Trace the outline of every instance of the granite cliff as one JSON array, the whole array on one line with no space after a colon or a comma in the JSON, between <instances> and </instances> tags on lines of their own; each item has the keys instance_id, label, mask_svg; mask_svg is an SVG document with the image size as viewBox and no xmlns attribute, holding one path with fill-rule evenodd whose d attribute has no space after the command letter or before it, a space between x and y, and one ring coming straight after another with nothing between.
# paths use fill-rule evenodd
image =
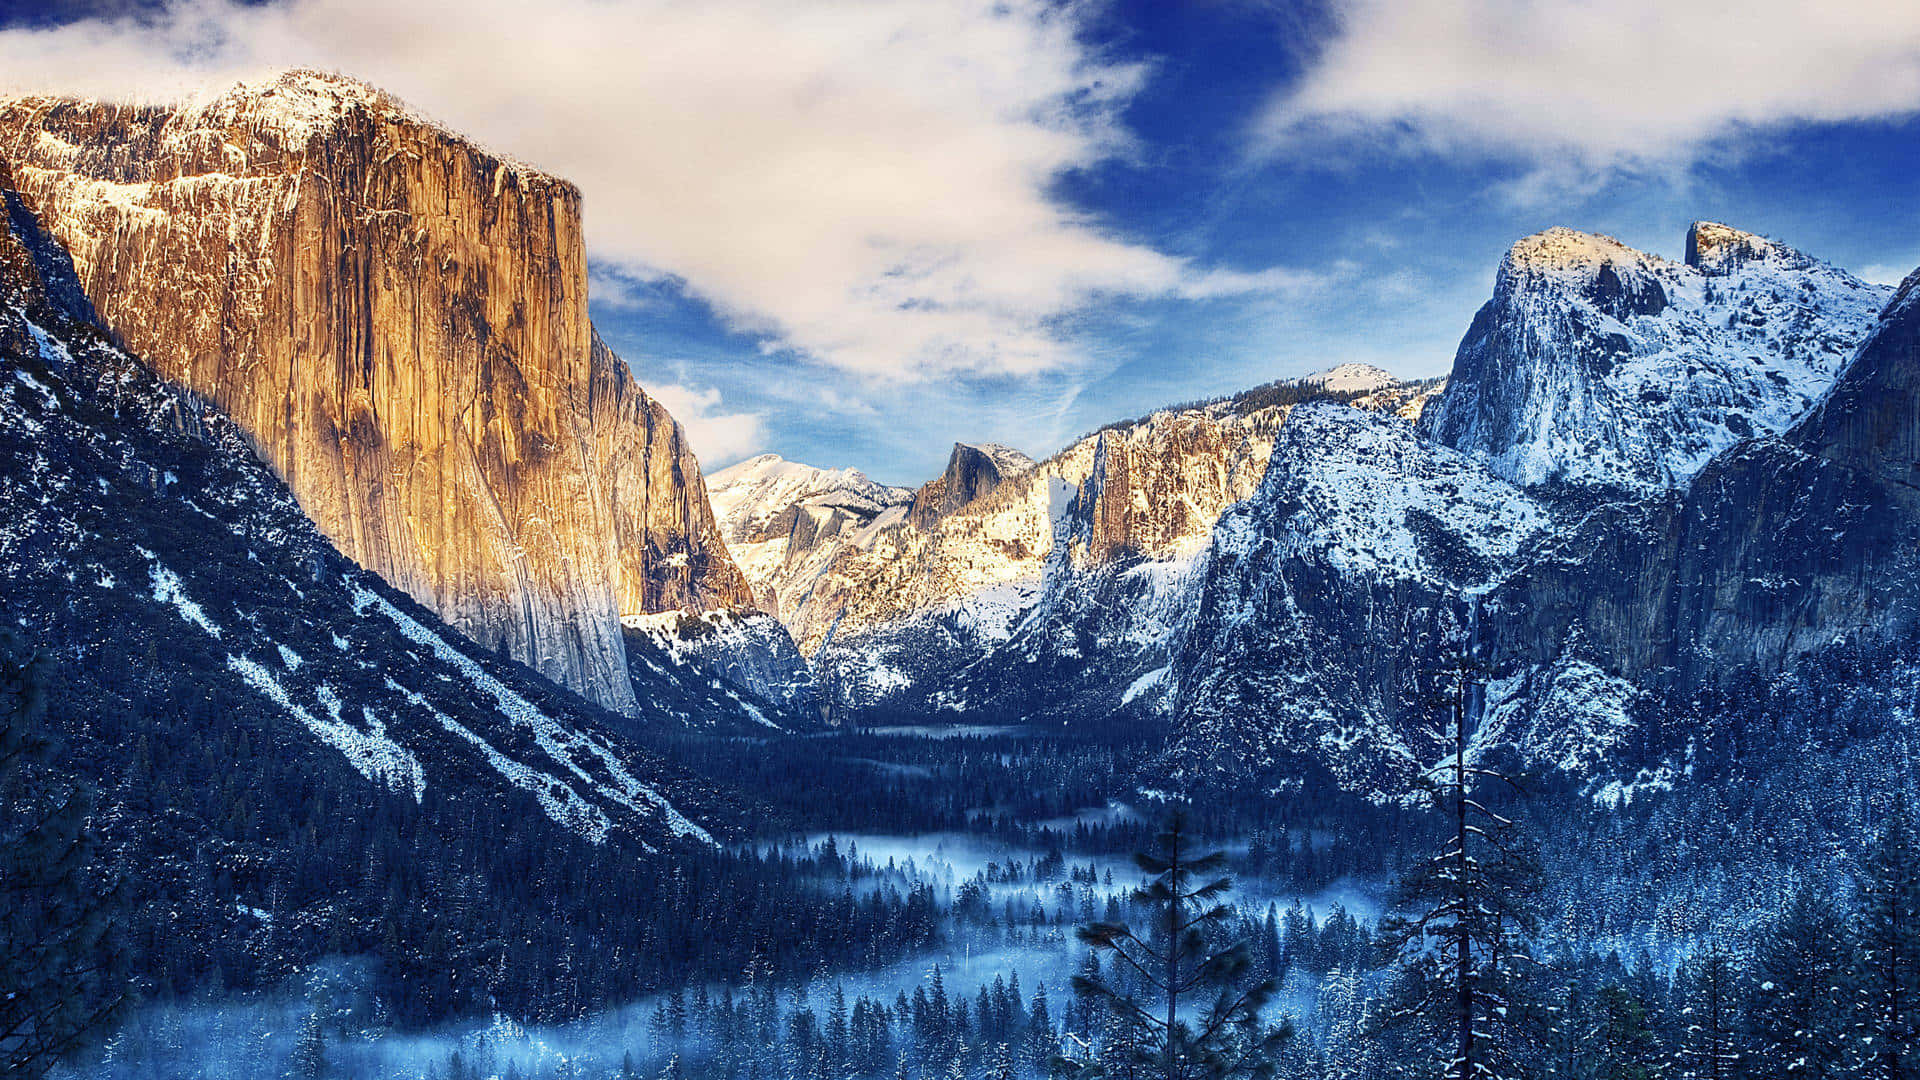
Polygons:
<instances>
[{"instance_id":1,"label":"granite cliff","mask_svg":"<svg viewBox=\"0 0 1920 1080\"><path fill-rule=\"evenodd\" d=\"M72 256L79 280L106 326L162 377L206 398L233 418L331 542L461 631L612 708L635 708L622 639L622 616L751 606L752 594L717 533L698 467L680 428L597 337L588 320L580 193L564 181L499 157L422 119L385 94L353 80L310 72L292 72L175 109L32 97L0 102L0 155L13 160L17 188Z\"/></svg>"},{"instance_id":2,"label":"granite cliff","mask_svg":"<svg viewBox=\"0 0 1920 1080\"><path fill-rule=\"evenodd\" d=\"M1497 473L1521 485L1565 484L1643 494L1683 484L1716 454L1742 439L1781 431L1801 415L1826 388L1869 330L1887 291L1781 244L1716 223L1700 222L1689 229L1685 263L1638 251L1610 237L1557 227L1516 242L1498 268L1493 296L1477 314L1459 348L1447 388L1420 417L1421 431L1439 442L1486 459Z\"/></svg>"}]
</instances>

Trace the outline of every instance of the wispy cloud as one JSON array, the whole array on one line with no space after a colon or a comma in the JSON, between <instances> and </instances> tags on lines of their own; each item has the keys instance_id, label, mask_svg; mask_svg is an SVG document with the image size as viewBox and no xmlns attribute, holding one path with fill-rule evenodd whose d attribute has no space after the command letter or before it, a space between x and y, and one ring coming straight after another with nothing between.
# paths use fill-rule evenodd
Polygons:
<instances>
[{"instance_id":1,"label":"wispy cloud","mask_svg":"<svg viewBox=\"0 0 1920 1080\"><path fill-rule=\"evenodd\" d=\"M1859 121L1920 113L1920 5L1872 0L1616 0L1603 4L1578 0L1348 0L1339 8L1339 30L1305 78L1274 98L1258 124L1259 143L1269 152L1360 136L1370 145L1424 152L1487 154L1519 161L1534 174L1510 195L1598 184L1606 172L1675 169L1785 123Z\"/></svg>"},{"instance_id":2,"label":"wispy cloud","mask_svg":"<svg viewBox=\"0 0 1920 1080\"><path fill-rule=\"evenodd\" d=\"M1873 264L1861 267L1857 272L1862 279L1872 282L1889 285L1899 285L1920 266L1920 252L1916 252L1911 259L1901 262Z\"/></svg>"},{"instance_id":3,"label":"wispy cloud","mask_svg":"<svg viewBox=\"0 0 1920 1080\"><path fill-rule=\"evenodd\" d=\"M724 411L720 390L709 388L696 388L678 384L649 384L647 389L681 425L696 456L708 471L739 460L765 448L766 436L764 417L756 413Z\"/></svg>"},{"instance_id":4,"label":"wispy cloud","mask_svg":"<svg viewBox=\"0 0 1920 1080\"><path fill-rule=\"evenodd\" d=\"M597 282L616 302L644 296L633 281L667 274L730 325L822 364L885 379L1056 371L1082 359L1058 330L1061 319L1100 295L1202 296L1292 288L1306 280L1286 273L1214 274L1076 216L1047 195L1058 176L1128 150L1116 112L1138 91L1145 69L1089 55L1077 36L1079 7L1045 0L638 0L545 0L531 11L519 0L287 0L262 6L227 0L183 0L153 15L0 33L0 78L18 89L153 98L277 66L316 65L364 77L479 140L578 182L586 195L589 250L625 272Z\"/></svg>"}]
</instances>

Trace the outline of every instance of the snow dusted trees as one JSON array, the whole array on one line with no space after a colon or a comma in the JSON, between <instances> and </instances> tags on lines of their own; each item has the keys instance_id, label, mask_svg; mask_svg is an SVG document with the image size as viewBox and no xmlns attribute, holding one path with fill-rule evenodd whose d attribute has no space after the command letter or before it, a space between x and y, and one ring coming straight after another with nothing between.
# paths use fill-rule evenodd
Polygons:
<instances>
[{"instance_id":1,"label":"snow dusted trees","mask_svg":"<svg viewBox=\"0 0 1920 1080\"><path fill-rule=\"evenodd\" d=\"M1868 1080L1913 1080L1920 1075L1920 853L1909 808L1902 792L1885 824L1879 841L1869 856L1861 882L1858 918L1860 961L1857 977L1856 1048L1862 1060L1859 1075Z\"/></svg>"},{"instance_id":2,"label":"snow dusted trees","mask_svg":"<svg viewBox=\"0 0 1920 1080\"><path fill-rule=\"evenodd\" d=\"M1843 919L1832 903L1809 889L1801 889L1763 939L1755 959L1748 1015L1747 1063L1789 1080L1818 1080L1845 1075L1847 1060L1846 1032L1849 1009L1847 987L1852 967L1852 953Z\"/></svg>"},{"instance_id":3,"label":"snow dusted trees","mask_svg":"<svg viewBox=\"0 0 1920 1080\"><path fill-rule=\"evenodd\" d=\"M1508 777L1475 761L1468 748L1483 689L1469 649L1462 647L1458 661L1441 676L1440 695L1448 710L1448 757L1424 778L1425 791L1448 824L1439 852L1413 866L1396 885L1393 914L1381 919L1380 938L1399 968L1398 994L1381 1016L1382 1029L1403 1031L1426 1060L1403 1063L1415 1074L1459 1080L1503 1080L1523 1074L1521 1054L1531 1042L1522 990L1531 963L1526 944L1537 927L1532 905L1537 869L1515 831L1513 821L1482 802L1482 786L1512 784Z\"/></svg>"},{"instance_id":4,"label":"snow dusted trees","mask_svg":"<svg viewBox=\"0 0 1920 1080\"><path fill-rule=\"evenodd\" d=\"M1124 1050L1092 1060L1063 1060L1063 1070L1072 1077L1159 1077L1165 1080L1223 1080L1273 1075L1275 1054L1292 1035L1291 1025L1264 1025L1259 1014L1276 989L1272 979L1249 980L1250 949L1245 941L1220 942L1220 932L1233 910L1220 900L1231 888L1230 878L1218 875L1226 862L1223 852L1198 855L1184 814L1176 810L1155 840L1155 852L1135 854L1135 862L1152 880L1133 894L1134 903L1149 914L1150 925L1141 933L1120 922L1094 922L1078 930L1079 939L1110 959L1108 977L1092 972L1074 976L1073 988L1083 1001L1104 1011L1111 1025L1109 1041Z\"/></svg>"},{"instance_id":5,"label":"snow dusted trees","mask_svg":"<svg viewBox=\"0 0 1920 1080\"><path fill-rule=\"evenodd\" d=\"M1738 1026L1738 1012L1745 989L1730 952L1716 943L1683 963L1676 974L1673 991L1676 1026L1675 1072L1679 1080L1734 1080L1741 1060Z\"/></svg>"},{"instance_id":6,"label":"snow dusted trees","mask_svg":"<svg viewBox=\"0 0 1920 1080\"><path fill-rule=\"evenodd\" d=\"M13 632L0 630L0 1075L41 1076L113 1012L121 1001L117 984L119 956L109 943L117 897L99 879L87 820L92 808L88 791L53 772L54 745L43 727L45 667L40 657L29 652Z\"/></svg>"}]
</instances>

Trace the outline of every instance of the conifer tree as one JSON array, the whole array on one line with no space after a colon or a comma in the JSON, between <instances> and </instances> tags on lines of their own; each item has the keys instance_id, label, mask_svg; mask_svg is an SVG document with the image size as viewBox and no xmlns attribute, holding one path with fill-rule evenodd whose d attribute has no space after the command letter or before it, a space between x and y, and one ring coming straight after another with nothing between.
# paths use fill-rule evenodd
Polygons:
<instances>
[{"instance_id":1,"label":"conifer tree","mask_svg":"<svg viewBox=\"0 0 1920 1080\"><path fill-rule=\"evenodd\" d=\"M1843 1075L1847 1060L1849 1002L1846 984L1852 967L1851 951L1840 919L1828 902L1803 888L1765 935L1756 956L1748 1017L1749 1064L1769 1075L1796 1080L1822 1080Z\"/></svg>"},{"instance_id":2,"label":"conifer tree","mask_svg":"<svg viewBox=\"0 0 1920 1080\"><path fill-rule=\"evenodd\" d=\"M1601 988L1597 1003L1601 1023L1596 1054L1602 1075L1615 1080L1654 1080L1659 1071L1658 1044L1649 1021L1647 1002L1623 985L1613 983Z\"/></svg>"},{"instance_id":3,"label":"conifer tree","mask_svg":"<svg viewBox=\"0 0 1920 1080\"><path fill-rule=\"evenodd\" d=\"M1741 1059L1737 1019L1740 988L1737 984L1738 973L1726 948L1716 945L1682 964L1675 979L1675 997L1678 1001L1679 1027L1675 1060L1678 1080L1730 1080L1737 1075Z\"/></svg>"},{"instance_id":4,"label":"conifer tree","mask_svg":"<svg viewBox=\"0 0 1920 1080\"><path fill-rule=\"evenodd\" d=\"M318 1012L311 1009L303 1018L298 1032L290 1065L290 1076L295 1080L317 1080L326 1075L326 1062L324 1034Z\"/></svg>"},{"instance_id":5,"label":"conifer tree","mask_svg":"<svg viewBox=\"0 0 1920 1080\"><path fill-rule=\"evenodd\" d=\"M1518 837L1514 822L1483 802L1483 787L1515 786L1510 777L1475 760L1468 752L1481 701L1481 674L1468 643L1437 685L1449 716L1444 732L1449 755L1420 782L1447 825L1440 851L1413 866L1395 886L1393 914L1381 919L1380 940L1399 970L1398 991L1379 1019L1379 1030L1399 1029L1428 1062L1404 1062L1409 1069L1455 1080L1505 1080L1523 1073L1523 1056L1537 1040L1524 991L1531 965L1526 942L1538 926L1533 904L1538 878L1537 863Z\"/></svg>"},{"instance_id":6,"label":"conifer tree","mask_svg":"<svg viewBox=\"0 0 1920 1080\"><path fill-rule=\"evenodd\" d=\"M1135 862L1151 881L1131 894L1135 904L1147 912L1151 924L1142 933L1116 921L1092 923L1079 929L1078 939L1109 958L1115 981L1093 973L1074 976L1073 989L1085 1002L1102 1006L1111 1028L1099 1060L1062 1060L1059 1064L1068 1075L1090 1078L1105 1075L1152 1076L1168 1080L1220 1080L1273 1075L1275 1053L1292 1035L1291 1025L1264 1025L1259 1014L1276 990L1273 979L1249 979L1250 947L1244 940L1221 945L1215 939L1233 910L1221 900L1231 890L1231 879L1218 875L1226 863L1224 853L1196 854L1185 813L1176 810L1156 838L1154 852L1135 854Z\"/></svg>"},{"instance_id":7,"label":"conifer tree","mask_svg":"<svg viewBox=\"0 0 1920 1080\"><path fill-rule=\"evenodd\" d=\"M1055 1035L1046 983L1042 982L1037 985L1029 1006L1026 1038L1027 1042L1025 1058L1030 1067L1044 1071L1058 1052L1058 1041Z\"/></svg>"}]
</instances>

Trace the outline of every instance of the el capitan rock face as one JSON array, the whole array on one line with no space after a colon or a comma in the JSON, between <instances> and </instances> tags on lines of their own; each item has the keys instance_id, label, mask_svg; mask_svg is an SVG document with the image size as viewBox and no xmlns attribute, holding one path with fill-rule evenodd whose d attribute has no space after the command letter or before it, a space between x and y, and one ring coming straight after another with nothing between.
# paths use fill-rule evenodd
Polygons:
<instances>
[{"instance_id":1,"label":"el capitan rock face","mask_svg":"<svg viewBox=\"0 0 1920 1080\"><path fill-rule=\"evenodd\" d=\"M164 377L208 398L236 420L332 543L484 645L498 647L611 708L634 708L621 632L622 615L751 606L751 592L717 534L698 468L677 423L642 391L588 323L580 193L566 182L497 157L413 115L383 93L348 79L297 71L184 108L128 107L36 97L0 102L0 154L13 159L16 182L53 235L71 251L80 280L104 322Z\"/></svg>"}]
</instances>

